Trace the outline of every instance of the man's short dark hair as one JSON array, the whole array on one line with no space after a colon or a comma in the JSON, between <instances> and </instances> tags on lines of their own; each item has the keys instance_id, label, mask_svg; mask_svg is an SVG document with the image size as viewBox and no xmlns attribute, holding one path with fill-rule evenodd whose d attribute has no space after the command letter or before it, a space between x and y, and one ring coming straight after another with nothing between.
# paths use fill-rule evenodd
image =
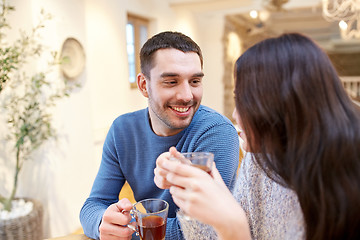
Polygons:
<instances>
[{"instance_id":1,"label":"man's short dark hair","mask_svg":"<svg viewBox=\"0 0 360 240\"><path fill-rule=\"evenodd\" d=\"M166 31L157 34L152 37L145 43L141 49L140 54L141 71L146 77L150 78L150 70L154 67L153 58L155 52L160 49L165 49L172 48L177 49L183 52L193 52L197 53L200 59L201 63L201 67L203 67L203 59L201 50L199 46L189 37L179 32Z\"/></svg>"}]
</instances>

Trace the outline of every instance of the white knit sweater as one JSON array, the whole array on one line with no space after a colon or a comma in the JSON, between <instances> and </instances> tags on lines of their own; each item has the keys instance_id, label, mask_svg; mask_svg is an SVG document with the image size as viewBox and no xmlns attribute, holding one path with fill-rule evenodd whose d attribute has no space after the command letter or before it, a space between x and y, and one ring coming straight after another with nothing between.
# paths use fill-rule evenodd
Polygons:
<instances>
[{"instance_id":1,"label":"white knit sweater","mask_svg":"<svg viewBox=\"0 0 360 240\"><path fill-rule=\"evenodd\" d=\"M252 239L263 240L291 239L292 240L305 239L305 233L303 219L303 215L295 192L276 183L267 177L265 173L255 164L251 154L247 154L242 162L238 177L233 191L233 195L242 207L246 213L251 231ZM186 240L194 240L217 239L216 234L212 227L206 225L194 220L186 220L178 214L179 219L184 236Z\"/></svg>"}]
</instances>

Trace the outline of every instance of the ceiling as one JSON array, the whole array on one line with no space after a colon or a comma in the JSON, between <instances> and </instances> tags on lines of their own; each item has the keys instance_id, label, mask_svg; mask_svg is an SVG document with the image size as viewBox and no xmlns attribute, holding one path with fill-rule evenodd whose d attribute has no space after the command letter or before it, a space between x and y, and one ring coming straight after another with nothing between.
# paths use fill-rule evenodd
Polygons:
<instances>
[{"instance_id":1,"label":"ceiling","mask_svg":"<svg viewBox=\"0 0 360 240\"><path fill-rule=\"evenodd\" d=\"M353 50L356 44L360 49L359 40L355 41L355 45L353 41L343 41L340 39L337 22L328 22L322 17L321 8L321 0L166 0L171 7L193 12L196 14L207 14L212 15L217 14L238 17L246 15L252 10L257 10L270 9L272 17L266 24L272 26L273 29L278 29L285 32L292 31L296 31L304 33L310 36L324 47L328 49L337 49L344 51ZM285 10L274 10L273 5L282 5Z\"/></svg>"},{"instance_id":2,"label":"ceiling","mask_svg":"<svg viewBox=\"0 0 360 240\"><path fill-rule=\"evenodd\" d=\"M234 12L245 11L241 9L243 9L250 6L254 4L254 3L261 2L261 0L166 0L168 1L170 6L172 7L179 8L185 8L192 11L197 12Z\"/></svg>"}]
</instances>

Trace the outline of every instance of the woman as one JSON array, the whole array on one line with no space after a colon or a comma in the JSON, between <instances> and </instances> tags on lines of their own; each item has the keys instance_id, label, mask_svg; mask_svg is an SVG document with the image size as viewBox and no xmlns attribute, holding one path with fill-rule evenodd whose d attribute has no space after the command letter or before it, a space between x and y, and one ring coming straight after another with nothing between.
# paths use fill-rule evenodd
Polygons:
<instances>
[{"instance_id":1,"label":"woman","mask_svg":"<svg viewBox=\"0 0 360 240\"><path fill-rule=\"evenodd\" d=\"M232 196L222 182L217 170L213 168L212 177L196 168L168 160L170 154L178 154L175 149L171 149L171 153L165 153L159 156L155 173L155 183L162 188L169 188L176 204L188 215L214 228L218 238L224 239L360 239L360 110L350 99L343 88L339 78L327 55L311 40L299 34L285 34L279 37L265 40L248 49L236 62L235 71L235 93L236 109L233 115L244 134L248 154L242 162L237 182ZM215 233L208 231L208 238L213 238ZM184 235L189 237L187 225ZM196 228L196 224L191 225Z\"/></svg>"}]
</instances>

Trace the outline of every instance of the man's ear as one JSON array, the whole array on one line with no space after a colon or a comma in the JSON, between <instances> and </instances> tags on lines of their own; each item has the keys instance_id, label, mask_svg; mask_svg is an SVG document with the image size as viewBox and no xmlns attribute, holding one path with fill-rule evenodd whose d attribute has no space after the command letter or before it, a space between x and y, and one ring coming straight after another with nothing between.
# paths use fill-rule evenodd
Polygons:
<instances>
[{"instance_id":1,"label":"man's ear","mask_svg":"<svg viewBox=\"0 0 360 240\"><path fill-rule=\"evenodd\" d=\"M148 98L147 84L147 80L144 74L143 73L139 73L137 76L137 84L138 88L144 97Z\"/></svg>"}]
</instances>

